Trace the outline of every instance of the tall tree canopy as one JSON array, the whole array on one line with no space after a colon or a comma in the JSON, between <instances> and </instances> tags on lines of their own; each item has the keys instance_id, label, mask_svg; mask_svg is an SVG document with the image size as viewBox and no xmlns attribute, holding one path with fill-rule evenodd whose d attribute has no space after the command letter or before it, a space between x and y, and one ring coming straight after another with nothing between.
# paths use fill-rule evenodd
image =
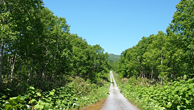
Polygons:
<instances>
[{"instance_id":1,"label":"tall tree canopy","mask_svg":"<svg viewBox=\"0 0 194 110\"><path fill-rule=\"evenodd\" d=\"M120 75L124 77L130 77L134 75L137 76L142 77L146 77L151 79L155 78L156 79L170 79L175 79L180 76L186 75L190 77L188 78L194 77L194 30L193 32L194 26L194 22L193 18L194 14L194 1L192 0L181 0L176 6L177 10L174 14L173 19L171 23L167 29L167 33L166 33L159 31L158 34L154 35L150 35L149 37L143 37L136 46L126 50L121 54L121 58L118 64L119 64L119 68L117 68L117 73L118 71Z\"/></svg>"},{"instance_id":2,"label":"tall tree canopy","mask_svg":"<svg viewBox=\"0 0 194 110\"><path fill-rule=\"evenodd\" d=\"M17 82L23 82L23 84L35 86L36 88L40 88L43 90L47 90L52 88L63 84L69 80L65 80L66 76L70 76L74 77L78 76L86 79L90 79L94 83L96 83L97 79L104 76L109 71L110 67L107 54L100 45L91 46L83 39L77 35L69 33L70 29L66 22L65 18L55 16L52 11L44 7L42 0L1 0L0 3L0 56L0 82L4 83L7 81L13 84Z\"/></svg>"}]
</instances>

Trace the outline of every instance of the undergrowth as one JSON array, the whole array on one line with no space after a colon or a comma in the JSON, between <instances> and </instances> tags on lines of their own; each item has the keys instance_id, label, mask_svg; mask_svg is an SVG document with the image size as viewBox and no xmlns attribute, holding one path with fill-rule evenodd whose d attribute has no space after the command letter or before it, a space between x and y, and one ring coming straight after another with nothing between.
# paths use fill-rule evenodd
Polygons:
<instances>
[{"instance_id":1,"label":"undergrowth","mask_svg":"<svg viewBox=\"0 0 194 110\"><path fill-rule=\"evenodd\" d=\"M50 110L55 110L62 109L64 110L79 109L86 105L91 104L97 102L101 99L105 99L108 95L109 89L108 91L109 86L109 82L108 84L105 80L99 78L98 81L99 82L101 86L100 86L96 84L91 84L89 80L85 80L81 78L77 77L75 78L70 78L71 81L66 85L61 87L55 88L49 91L43 91L32 86L28 87L25 93L22 93L19 95L12 97L9 95L13 92L12 90L8 88L3 91L0 91L0 108L2 108L2 110L34 110Z\"/></svg>"},{"instance_id":2,"label":"undergrowth","mask_svg":"<svg viewBox=\"0 0 194 110\"><path fill-rule=\"evenodd\" d=\"M132 103L142 110L165 110L163 109L170 110L194 110L194 79L190 79L186 80L186 76L178 81L176 81L162 85L156 84L154 85L148 84L146 80L142 80L141 82L138 81L134 78L128 79L128 81L125 81L118 77L117 73L115 78L117 83L120 88L122 94ZM117 80L119 79L120 81ZM119 82L121 81L122 83Z\"/></svg>"}]
</instances>

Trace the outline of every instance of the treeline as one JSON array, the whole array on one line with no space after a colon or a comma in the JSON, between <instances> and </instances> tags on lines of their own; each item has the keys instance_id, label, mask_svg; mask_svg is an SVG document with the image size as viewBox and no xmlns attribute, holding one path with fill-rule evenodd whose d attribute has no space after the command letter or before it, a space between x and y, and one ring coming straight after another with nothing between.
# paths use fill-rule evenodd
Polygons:
<instances>
[{"instance_id":1,"label":"treeline","mask_svg":"<svg viewBox=\"0 0 194 110\"><path fill-rule=\"evenodd\" d=\"M108 60L111 62L115 62L119 60L120 59L120 55L109 54Z\"/></svg>"},{"instance_id":2,"label":"treeline","mask_svg":"<svg viewBox=\"0 0 194 110\"><path fill-rule=\"evenodd\" d=\"M162 81L162 79L174 80L178 77L185 75L189 78L193 78L194 76L194 22L193 18L194 14L194 1L192 0L182 0L176 5L177 11L173 14L173 19L170 24L166 30L166 33L159 31L158 34L154 35L153 34L148 37L144 37L139 41L137 45L122 52L121 57L121 59L117 62L117 66L114 69L123 77L129 77L133 76L152 79L158 79Z\"/></svg>"},{"instance_id":3,"label":"treeline","mask_svg":"<svg viewBox=\"0 0 194 110\"><path fill-rule=\"evenodd\" d=\"M111 70L112 69L116 68L114 67L117 66L116 62L120 59L120 55L109 54L108 60L109 60L111 66Z\"/></svg>"},{"instance_id":4,"label":"treeline","mask_svg":"<svg viewBox=\"0 0 194 110\"><path fill-rule=\"evenodd\" d=\"M69 33L70 26L66 23L65 18L54 16L52 11L44 7L42 0L1 0L0 2L1 6L0 11L0 76L1 88L11 88L19 93L20 91L24 91L26 87L33 86L40 89L44 91L64 85L68 80L68 76L74 77L77 76L81 77L94 83L98 83L98 78L108 76L105 74L109 72L110 65L108 61L108 54L104 52L103 48L98 45L91 46L83 39L77 35Z\"/></svg>"}]
</instances>

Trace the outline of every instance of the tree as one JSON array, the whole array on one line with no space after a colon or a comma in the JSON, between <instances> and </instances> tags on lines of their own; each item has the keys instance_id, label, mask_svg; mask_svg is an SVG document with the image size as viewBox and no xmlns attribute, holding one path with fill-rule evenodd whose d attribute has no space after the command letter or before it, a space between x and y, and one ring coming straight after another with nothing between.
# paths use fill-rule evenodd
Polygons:
<instances>
[{"instance_id":1,"label":"tree","mask_svg":"<svg viewBox=\"0 0 194 110\"><path fill-rule=\"evenodd\" d=\"M193 46L194 42L194 30L193 32L194 24L193 18L194 14L194 9L193 4L194 6L194 1L192 0L181 0L176 6L177 10L174 14L173 16L173 20L172 20L170 25L167 29L167 33L170 38L171 36L173 40L177 41L176 46L177 44L176 48L180 50L176 52L178 52L182 51L182 52L184 56L181 56L182 61L181 63L188 66L187 71L187 73L194 73L194 59L193 61L194 55L194 50ZM183 67L183 66L184 65L180 66ZM178 44L179 42L179 46ZM185 63L182 63L183 62Z\"/></svg>"},{"instance_id":2,"label":"tree","mask_svg":"<svg viewBox=\"0 0 194 110\"><path fill-rule=\"evenodd\" d=\"M40 9L42 4L41 0L31 1L33 0L26 0L25 2L22 0L13 1L11 0L2 0L1 3L1 13L0 17L1 27L1 44L0 49L1 47L0 69L1 67L0 74L0 78L1 80L2 69L6 69L3 66L4 62L6 61L4 58L4 51L6 46L7 48L7 53L9 52L11 53L7 54L7 57L10 62L11 74L11 80L12 78L12 77L16 61L16 57L18 54L18 47L17 49L18 43L22 43L21 39L21 35L22 36L30 33L27 33L28 30L33 29L34 25L38 24L38 22L35 23L35 24L32 22L34 18L35 20L38 13L37 13Z\"/></svg>"},{"instance_id":3,"label":"tree","mask_svg":"<svg viewBox=\"0 0 194 110\"><path fill-rule=\"evenodd\" d=\"M194 14L194 6L193 8L194 3L193 0L181 0L176 6L177 10L174 14L173 17L173 21L172 19L171 23L169 27L171 31L172 30L175 34L181 34L183 36L193 39L194 34L193 30L194 26L194 22L193 18Z\"/></svg>"}]
</instances>

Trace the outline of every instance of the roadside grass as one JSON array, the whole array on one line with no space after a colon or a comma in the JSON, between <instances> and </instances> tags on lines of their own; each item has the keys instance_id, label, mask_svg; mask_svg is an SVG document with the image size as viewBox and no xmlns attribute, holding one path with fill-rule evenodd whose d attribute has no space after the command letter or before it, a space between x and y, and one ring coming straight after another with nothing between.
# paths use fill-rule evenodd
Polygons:
<instances>
[{"instance_id":1,"label":"roadside grass","mask_svg":"<svg viewBox=\"0 0 194 110\"><path fill-rule=\"evenodd\" d=\"M88 110L90 107L90 110L95 110L93 109L97 110L94 108L101 108L104 102L103 100L107 100L106 99L109 94L109 85L108 83L106 84L102 87L98 88L99 89L95 92L94 92L88 96L86 96L87 100L84 101L86 102L81 102L83 103L79 105L82 106L81 109L82 110L82 109L84 110Z\"/></svg>"},{"instance_id":2,"label":"roadside grass","mask_svg":"<svg viewBox=\"0 0 194 110\"><path fill-rule=\"evenodd\" d=\"M108 81L107 80L108 83L103 86L98 95L99 101L97 101L93 103L88 104L84 106L82 106L84 107L80 109L83 110L100 110L104 104L109 94L109 89L111 80L110 77L110 71L107 75ZM97 94L92 94L89 96L94 96ZM100 94L102 95L99 95Z\"/></svg>"},{"instance_id":3,"label":"roadside grass","mask_svg":"<svg viewBox=\"0 0 194 110\"><path fill-rule=\"evenodd\" d=\"M66 85L62 87L52 89L51 91L46 91L42 92L41 90L31 86L28 89L27 94L22 95L22 94L15 97L9 97L8 93L13 92L9 89L7 89L7 94L3 93L5 92L0 91L0 95L2 95L2 97L0 97L0 106L1 110L5 110L22 109L20 110L33 109L43 110L52 109L64 109L73 110L77 109L79 110L85 106L96 103L103 99L106 99L109 94L109 90L110 84L107 76L107 80L103 78L98 78L98 84L100 85L93 84L88 80L85 81L84 79L79 77L71 78L69 77L70 82Z\"/></svg>"}]
</instances>

